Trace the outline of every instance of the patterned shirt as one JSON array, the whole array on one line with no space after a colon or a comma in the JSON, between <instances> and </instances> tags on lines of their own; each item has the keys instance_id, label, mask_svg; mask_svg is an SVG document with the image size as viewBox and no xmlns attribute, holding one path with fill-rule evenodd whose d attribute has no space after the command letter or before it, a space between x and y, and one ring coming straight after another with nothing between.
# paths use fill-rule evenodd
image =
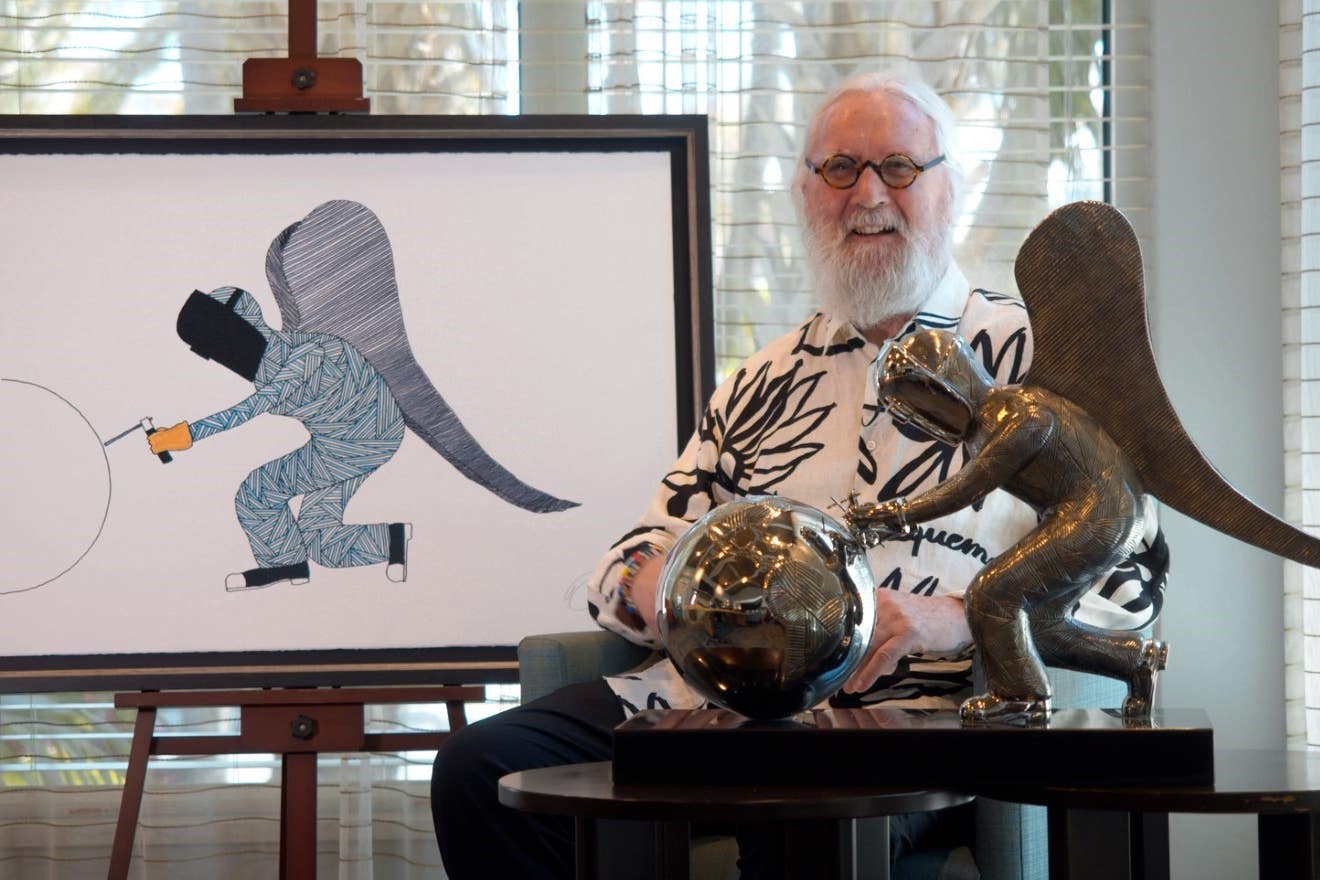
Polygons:
<instances>
[{"instance_id":1,"label":"patterned shirt","mask_svg":"<svg viewBox=\"0 0 1320 880\"><path fill-rule=\"evenodd\" d=\"M965 451L931 439L913 427L895 423L877 400L875 387L877 346L867 341L850 322L819 313L752 356L713 393L697 429L637 525L612 546L596 568L589 585L589 610L599 624L639 644L656 647L656 634L648 633L617 587L639 549L669 550L694 520L725 501L748 494L776 494L824 510L855 492L863 502L918 495L963 467ZM934 596L962 594L979 569L1037 525L1037 514L1024 503L997 489L976 505L918 526L911 536L886 541L867 553L878 587ZM960 270L953 265L909 327L939 328L959 333L979 356L992 376L1005 385L1019 382L1030 362L1031 340L1024 307L1013 298L971 289ZM1141 550L1085 594L1075 615L1083 622L1109 628L1138 629L1152 622L1160 607L1159 581L1150 572L1162 570L1165 547L1152 510ZM954 655L912 654L902 660L894 674L882 677L864 695L837 694L834 705L875 703L912 708L954 708L971 687L971 649ZM672 664L666 661L607 680L629 714L646 708L696 708L706 701L684 683Z\"/></svg>"}]
</instances>

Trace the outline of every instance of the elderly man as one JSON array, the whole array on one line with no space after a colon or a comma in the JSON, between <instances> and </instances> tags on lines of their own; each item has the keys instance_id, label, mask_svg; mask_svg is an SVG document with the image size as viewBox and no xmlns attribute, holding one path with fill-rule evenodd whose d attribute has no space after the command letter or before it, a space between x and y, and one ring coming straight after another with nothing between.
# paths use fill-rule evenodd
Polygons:
<instances>
[{"instance_id":1,"label":"elderly man","mask_svg":"<svg viewBox=\"0 0 1320 880\"><path fill-rule=\"evenodd\" d=\"M713 394L699 427L637 525L609 550L591 578L589 604L596 622L639 644L656 646L655 589L664 556L690 523L720 503L744 494L776 493L823 509L854 493L865 502L917 494L959 470L962 453L890 418L876 398L875 361L881 343L916 326L959 332L1000 382L1017 382L1029 362L1030 341L1024 308L1012 299L973 290L951 257L950 245L960 182L951 112L929 88L914 80L884 74L850 79L826 99L814 118L793 190L822 311L751 357ZM495 780L506 771L611 757L611 728L640 708L701 706L668 662L657 662L638 673L572 687L470 727L451 739L436 761L432 802L442 854L450 876L569 876L572 866L572 825L499 808ZM889 541L868 553L878 589L876 623L868 656L835 703L955 708L970 686L970 637L961 595L978 569L1036 524L1028 507L998 491L980 505L927 524L902 541ZM1141 627L1158 611L1159 591L1142 580L1143 567L1130 559L1082 599L1079 617L1105 626ZM776 834L740 833L743 876L777 876ZM934 816L894 823L894 854L941 831ZM1153 525L1139 552L1160 555L1164 547Z\"/></svg>"}]
</instances>

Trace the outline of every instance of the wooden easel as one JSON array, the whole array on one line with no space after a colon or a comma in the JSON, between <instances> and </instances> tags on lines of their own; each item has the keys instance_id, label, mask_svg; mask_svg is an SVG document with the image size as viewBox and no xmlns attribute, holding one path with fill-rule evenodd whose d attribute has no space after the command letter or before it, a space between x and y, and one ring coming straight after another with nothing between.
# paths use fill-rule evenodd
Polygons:
<instances>
[{"instance_id":1,"label":"wooden easel","mask_svg":"<svg viewBox=\"0 0 1320 880\"><path fill-rule=\"evenodd\" d=\"M243 97L235 100L235 112L297 113L334 112L369 112L369 100L363 98L362 64L355 58L330 59L317 57L317 37L316 0L288 0L289 55L285 58L248 58L243 65Z\"/></svg>"},{"instance_id":2,"label":"wooden easel","mask_svg":"<svg viewBox=\"0 0 1320 880\"><path fill-rule=\"evenodd\" d=\"M120 693L115 696L115 707L137 709L134 733L108 873L109 880L126 880L142 801L148 760L151 755L200 755L276 753L282 755L280 829L280 880L312 880L316 875L316 796L317 754L324 752L381 752L438 749L448 732L366 733L364 706L370 704L446 702L451 732L466 725L464 703L484 700L482 686L434 686L430 687L325 688L306 689ZM158 737L153 734L157 711L161 707L232 707L240 708L240 732L236 735Z\"/></svg>"}]
</instances>

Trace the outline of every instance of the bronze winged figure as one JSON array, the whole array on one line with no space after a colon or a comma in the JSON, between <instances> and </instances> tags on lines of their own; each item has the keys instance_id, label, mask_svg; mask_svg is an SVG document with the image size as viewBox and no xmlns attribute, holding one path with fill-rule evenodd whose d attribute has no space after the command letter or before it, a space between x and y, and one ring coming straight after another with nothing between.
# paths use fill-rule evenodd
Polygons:
<instances>
[{"instance_id":1,"label":"bronze winged figure","mask_svg":"<svg viewBox=\"0 0 1320 880\"><path fill-rule=\"evenodd\" d=\"M986 673L988 692L963 702L963 722L1046 723L1051 706L1047 664L1096 673L1127 681L1124 717L1139 722L1150 718L1157 674L1166 665L1168 645L1133 632L1104 630L1075 621L1071 615L1079 597L1104 573L1135 550L1144 526L1144 493L1220 531L1297 562L1320 566L1320 542L1252 503L1224 480L1187 435L1159 381L1147 324L1141 256L1135 233L1120 212L1105 203L1079 201L1056 210L1033 231L1019 252L1014 272L1031 320L1035 349L1033 362L1021 386L997 386L962 339L942 330L920 330L888 343L879 355L878 396L896 417L949 444L962 444L970 457L961 472L915 498L851 506L844 517L862 539L872 543L966 506L999 487L1036 508L1041 518L1036 528L981 569L964 598L969 622Z\"/></svg>"}]
</instances>

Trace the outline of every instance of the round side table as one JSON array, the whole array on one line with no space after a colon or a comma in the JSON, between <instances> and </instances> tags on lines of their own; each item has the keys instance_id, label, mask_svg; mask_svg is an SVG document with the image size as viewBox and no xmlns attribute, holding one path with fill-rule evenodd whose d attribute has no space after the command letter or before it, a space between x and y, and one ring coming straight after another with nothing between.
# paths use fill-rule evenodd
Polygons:
<instances>
[{"instance_id":1,"label":"round side table","mask_svg":"<svg viewBox=\"0 0 1320 880\"><path fill-rule=\"evenodd\" d=\"M687 879L690 821L713 821L722 823L784 821L790 876L853 878L858 875L858 843L853 820L948 808L972 801L971 794L869 786L788 786L633 784L615 785L610 761L536 769L509 774L499 781L499 802L521 810L574 817L577 839L577 877L581 880L598 877L596 822L611 819L644 820L656 823L656 878ZM883 867L887 878L888 840L883 834Z\"/></svg>"}]
</instances>

